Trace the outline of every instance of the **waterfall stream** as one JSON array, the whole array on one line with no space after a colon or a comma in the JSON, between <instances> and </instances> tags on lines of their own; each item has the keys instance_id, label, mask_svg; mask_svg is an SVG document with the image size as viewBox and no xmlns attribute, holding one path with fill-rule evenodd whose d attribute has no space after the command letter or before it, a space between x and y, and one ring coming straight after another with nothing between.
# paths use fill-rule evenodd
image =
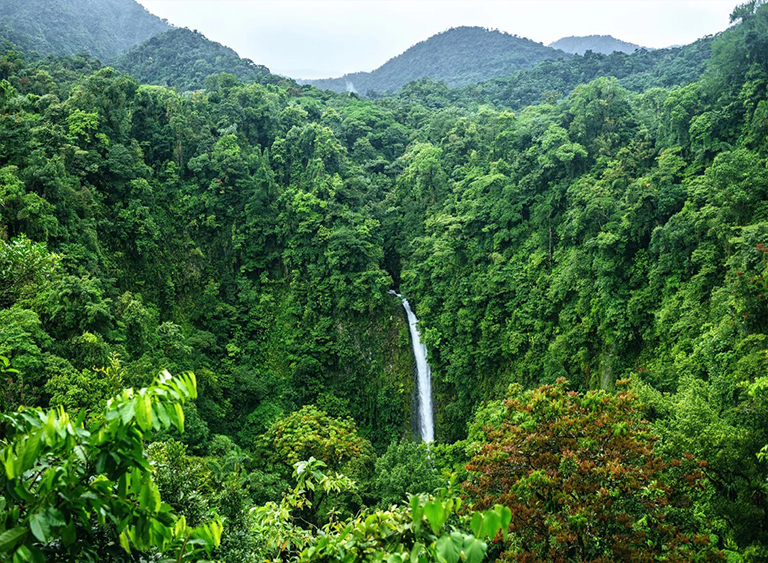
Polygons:
<instances>
[{"instance_id":1,"label":"waterfall stream","mask_svg":"<svg viewBox=\"0 0 768 563\"><path fill-rule=\"evenodd\" d=\"M407 299L402 298L400 294L390 291L394 295L400 298L407 315L410 331L413 351L417 367L418 409L418 427L420 436L423 441L429 443L434 441L434 424L431 383L431 371L427 359L427 348L421 341L417 325L418 320L411 308Z\"/></svg>"}]
</instances>

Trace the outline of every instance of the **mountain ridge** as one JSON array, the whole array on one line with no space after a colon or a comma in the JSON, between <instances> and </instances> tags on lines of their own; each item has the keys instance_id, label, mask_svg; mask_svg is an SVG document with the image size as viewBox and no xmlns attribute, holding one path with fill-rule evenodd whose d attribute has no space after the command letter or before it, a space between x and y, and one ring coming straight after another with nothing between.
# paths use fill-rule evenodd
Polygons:
<instances>
[{"instance_id":1,"label":"mountain ridge","mask_svg":"<svg viewBox=\"0 0 768 563\"><path fill-rule=\"evenodd\" d=\"M114 62L116 68L131 75L143 83L175 87L181 90L194 90L204 88L206 77L227 72L234 75L241 81L248 82L273 83L281 79L273 75L267 67L256 63L249 59L240 57L233 49L205 37L202 33L185 28L175 28L155 36L119 56Z\"/></svg>"},{"instance_id":2,"label":"mountain ridge","mask_svg":"<svg viewBox=\"0 0 768 563\"><path fill-rule=\"evenodd\" d=\"M134 0L4 0L0 5L0 38L6 39L28 51L44 54L65 55L84 53L105 60L110 60L125 51L157 34L170 30L172 26L166 21L151 13Z\"/></svg>"},{"instance_id":3,"label":"mountain ridge","mask_svg":"<svg viewBox=\"0 0 768 563\"><path fill-rule=\"evenodd\" d=\"M353 91L364 93L371 91L379 93L395 91L408 83L421 78L429 78L443 82L452 87L459 87L496 77L507 75L522 68L527 68L546 60L568 58L568 54L528 39L496 30L479 27L464 26L450 29L429 37L389 60L373 71L352 73L335 78L311 80L296 80L302 84L310 84L320 88L338 92Z\"/></svg>"},{"instance_id":4,"label":"mountain ridge","mask_svg":"<svg viewBox=\"0 0 768 563\"><path fill-rule=\"evenodd\" d=\"M618 39L610 35L590 35L586 36L572 36L564 37L548 45L549 47L562 50L567 53L583 55L588 51L609 55L614 52L621 52L630 54L640 49L646 49L645 47Z\"/></svg>"}]
</instances>

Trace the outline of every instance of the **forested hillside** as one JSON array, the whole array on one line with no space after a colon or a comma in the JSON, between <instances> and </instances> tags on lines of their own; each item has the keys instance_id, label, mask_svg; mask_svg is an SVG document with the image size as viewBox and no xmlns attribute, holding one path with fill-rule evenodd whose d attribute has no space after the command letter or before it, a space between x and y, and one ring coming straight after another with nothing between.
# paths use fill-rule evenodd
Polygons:
<instances>
[{"instance_id":1,"label":"forested hillside","mask_svg":"<svg viewBox=\"0 0 768 563\"><path fill-rule=\"evenodd\" d=\"M768 558L768 148L768 3L753 1L735 9L729 30L688 48L663 52L585 56L546 64L530 92L494 94L493 83L457 91L422 80L391 96L368 100L286 82L261 82L188 66L165 70L137 56L134 71L194 93L144 83L86 57L31 57L6 46L0 57L0 557L10 561L291 561L550 562L639 561L761 562ZM407 296L416 311L432 369L437 441L427 449L412 438L413 358L403 309L392 288ZM173 42L215 49L187 30L157 40L159 60L175 61Z\"/></svg>"},{"instance_id":2,"label":"forested hillside","mask_svg":"<svg viewBox=\"0 0 768 563\"><path fill-rule=\"evenodd\" d=\"M138 85L133 79L108 68L83 78L69 93L56 89L46 71L31 67L9 78L38 95L19 96L12 85L5 90L8 103L27 102L3 120L4 225L8 236L23 247L36 248L16 236L28 236L63 256L47 312L26 316L17 329L33 338L18 349L15 329L5 330L0 346L14 358L15 367L40 376L27 390L46 402L57 392L42 385L56 372L61 396L87 396L98 405L99 393L75 386L80 370L105 363L114 352L123 358L125 374L151 373L172 359L166 367L195 370L201 383L210 369L212 393L196 405L204 413L200 431L254 437L278 415L307 403L318 404L338 416L352 415L383 446L409 426L410 366L406 329L400 321L398 304L385 293L393 285L382 265L382 234L366 194L381 189L347 153L352 150L318 120L322 97L298 97L287 90L253 84L241 86L233 75L220 75L203 97L187 98L165 88ZM377 133L388 141L373 140L388 159L405 145L405 132L385 113ZM330 116L336 126L361 111L359 102L341 98ZM51 133L58 142L38 141ZM37 291L34 299L45 299L46 292Z\"/></svg>"},{"instance_id":3,"label":"forested hillside","mask_svg":"<svg viewBox=\"0 0 768 563\"><path fill-rule=\"evenodd\" d=\"M117 58L114 63L115 67L129 74L141 83L167 86L181 90L194 90L204 88L206 77L225 72L236 76L238 80L245 82L274 82L281 79L272 75L269 69L250 60L240 58L235 51L218 43L209 40L198 32L180 28L163 33L152 38Z\"/></svg>"},{"instance_id":4,"label":"forested hillside","mask_svg":"<svg viewBox=\"0 0 768 563\"><path fill-rule=\"evenodd\" d=\"M484 104L514 110L546 102L552 103L567 96L579 85L587 83L600 77L615 77L622 87L638 93L657 87L667 88L687 85L701 79L712 53L712 37L706 37L683 47L650 51L643 50L630 54L615 52L609 55L594 53L552 61L545 61L531 68L516 71L510 75L454 89L427 79L411 83L396 94L399 98L423 104L434 109L454 105L475 109Z\"/></svg>"},{"instance_id":5,"label":"forested hillside","mask_svg":"<svg viewBox=\"0 0 768 563\"><path fill-rule=\"evenodd\" d=\"M571 36L562 38L550 44L549 47L561 50L567 53L583 55L588 51L609 55L614 52L631 53L644 48L639 45L620 40L608 35L592 35L588 36Z\"/></svg>"},{"instance_id":6,"label":"forested hillside","mask_svg":"<svg viewBox=\"0 0 768 563\"><path fill-rule=\"evenodd\" d=\"M0 37L7 39L26 50L43 54L64 55L86 53L106 61L155 35L171 29L167 23L147 11L134 0L3 0L0 4Z\"/></svg>"},{"instance_id":7,"label":"forested hillside","mask_svg":"<svg viewBox=\"0 0 768 563\"><path fill-rule=\"evenodd\" d=\"M415 45L370 73L362 72L350 74L337 78L318 80L306 80L301 82L337 92L354 91L364 95L370 92L394 92L414 80L428 78L445 83L452 87L458 87L510 74L518 69L531 67L542 61L568 57L565 53L544 46L536 42L499 31L475 27L460 27L445 31Z\"/></svg>"}]
</instances>

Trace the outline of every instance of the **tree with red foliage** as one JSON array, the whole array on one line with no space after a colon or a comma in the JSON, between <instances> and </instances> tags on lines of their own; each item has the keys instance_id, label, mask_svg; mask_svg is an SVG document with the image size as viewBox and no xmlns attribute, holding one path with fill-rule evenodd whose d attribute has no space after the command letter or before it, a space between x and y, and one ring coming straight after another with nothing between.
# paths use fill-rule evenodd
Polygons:
<instances>
[{"instance_id":1,"label":"tree with red foliage","mask_svg":"<svg viewBox=\"0 0 768 563\"><path fill-rule=\"evenodd\" d=\"M486 442L467 467L474 474L465 487L474 501L474 509L484 509L501 502L512 510L512 519L501 559L527 563L546 561L555 563L580 562L723 561L723 556L710 543L710 538L692 512L692 500L703 488L702 462L695 462L692 457L667 462L654 452L654 439L646 421L642 419L636 395L630 391L614 393L595 391L582 394L566 390L567 381L562 380L529 392L513 385L506 401L506 411L499 425L485 429Z\"/></svg>"}]
</instances>

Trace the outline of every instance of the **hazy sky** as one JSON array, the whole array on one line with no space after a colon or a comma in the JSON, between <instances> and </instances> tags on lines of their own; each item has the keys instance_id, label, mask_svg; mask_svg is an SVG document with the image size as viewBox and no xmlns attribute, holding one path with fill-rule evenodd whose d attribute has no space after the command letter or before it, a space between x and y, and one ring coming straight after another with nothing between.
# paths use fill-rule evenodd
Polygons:
<instances>
[{"instance_id":1,"label":"hazy sky","mask_svg":"<svg viewBox=\"0 0 768 563\"><path fill-rule=\"evenodd\" d=\"M297 78L315 78L341 75L348 72L372 70L419 41L451 27L466 25L495 28L548 44L564 36L575 35L606 34L648 47L659 47L689 43L702 36L720 31L727 27L729 14L740 0L343 0L137 0L152 12L178 26L196 29L211 39L233 48L242 56L267 66L274 72Z\"/></svg>"}]
</instances>

